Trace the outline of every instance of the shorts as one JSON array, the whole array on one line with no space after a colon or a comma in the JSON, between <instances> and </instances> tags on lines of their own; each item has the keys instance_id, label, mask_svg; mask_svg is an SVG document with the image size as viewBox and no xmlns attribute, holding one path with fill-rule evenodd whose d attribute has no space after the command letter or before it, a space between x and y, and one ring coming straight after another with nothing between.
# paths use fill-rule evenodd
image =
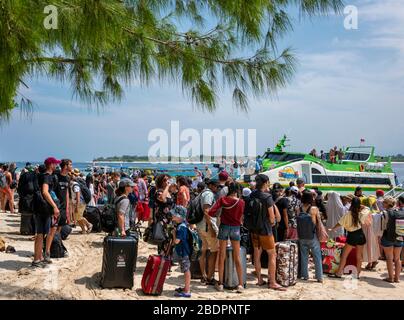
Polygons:
<instances>
[{"instance_id":1,"label":"shorts","mask_svg":"<svg viewBox=\"0 0 404 320\"><path fill-rule=\"evenodd\" d=\"M190 271L191 263L188 255L183 257L179 257L179 261L181 272L184 273Z\"/></svg>"},{"instance_id":2,"label":"shorts","mask_svg":"<svg viewBox=\"0 0 404 320\"><path fill-rule=\"evenodd\" d=\"M255 248L261 248L264 250L274 250L275 248L275 243L274 236L272 235L260 235L252 233L251 234L253 246Z\"/></svg>"},{"instance_id":3,"label":"shorts","mask_svg":"<svg viewBox=\"0 0 404 320\"><path fill-rule=\"evenodd\" d=\"M218 252L219 248L219 242L214 231L209 226L209 230L208 232L204 231L206 230L198 229L198 233L202 241L202 251L210 250L212 253L217 252Z\"/></svg>"},{"instance_id":4,"label":"shorts","mask_svg":"<svg viewBox=\"0 0 404 320\"><path fill-rule=\"evenodd\" d=\"M348 232L347 237L347 244L352 246L354 247L358 246L362 246L366 244L366 238L364 234L362 229L360 229L352 232Z\"/></svg>"},{"instance_id":5,"label":"shorts","mask_svg":"<svg viewBox=\"0 0 404 320\"><path fill-rule=\"evenodd\" d=\"M218 238L218 240L222 240L226 241L230 239L232 241L240 241L241 237L240 236L240 226L227 226L229 225L220 224Z\"/></svg>"},{"instance_id":6,"label":"shorts","mask_svg":"<svg viewBox=\"0 0 404 320\"><path fill-rule=\"evenodd\" d=\"M80 204L77 211L74 211L74 216L76 221L79 221L83 219L83 215L85 211L86 207L86 205L84 204Z\"/></svg>"},{"instance_id":7,"label":"shorts","mask_svg":"<svg viewBox=\"0 0 404 320\"><path fill-rule=\"evenodd\" d=\"M45 235L49 233L51 225L51 216L47 215L34 214L35 224L35 233L37 234L41 234Z\"/></svg>"},{"instance_id":8,"label":"shorts","mask_svg":"<svg viewBox=\"0 0 404 320\"><path fill-rule=\"evenodd\" d=\"M397 241L399 240L394 241L390 241L382 237L381 240L381 244L383 247L390 248L388 247L403 248L404 246L404 242L402 241Z\"/></svg>"}]
</instances>

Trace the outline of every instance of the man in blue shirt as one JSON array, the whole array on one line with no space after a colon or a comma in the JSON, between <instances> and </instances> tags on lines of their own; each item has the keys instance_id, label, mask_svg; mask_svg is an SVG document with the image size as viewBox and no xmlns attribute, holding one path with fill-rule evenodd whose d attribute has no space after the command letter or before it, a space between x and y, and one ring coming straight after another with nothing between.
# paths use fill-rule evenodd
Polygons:
<instances>
[{"instance_id":1,"label":"man in blue shirt","mask_svg":"<svg viewBox=\"0 0 404 320\"><path fill-rule=\"evenodd\" d=\"M177 206L170 212L172 216L172 221L177 224L177 227L174 234L174 239L175 249L180 261L179 261L181 270L184 274L185 280L185 288L177 288L175 295L176 297L191 298L190 285L191 280L190 265L191 265L190 261L191 249L188 241L190 236L186 222L187 209L182 206Z\"/></svg>"}]
</instances>

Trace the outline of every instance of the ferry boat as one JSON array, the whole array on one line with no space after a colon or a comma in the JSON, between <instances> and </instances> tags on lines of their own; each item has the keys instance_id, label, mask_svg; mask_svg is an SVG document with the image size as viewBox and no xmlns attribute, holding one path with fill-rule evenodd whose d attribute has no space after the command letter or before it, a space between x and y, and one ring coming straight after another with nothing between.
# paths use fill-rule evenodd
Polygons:
<instances>
[{"instance_id":1,"label":"ferry boat","mask_svg":"<svg viewBox=\"0 0 404 320\"><path fill-rule=\"evenodd\" d=\"M315 157L309 154L304 153L288 152L284 150L286 146L285 143L289 141L285 135L279 142L273 150L268 149L262 157L262 173L267 175L272 183L278 182L285 187L289 186L290 182L300 178L304 179L307 188L317 188L323 191L336 191L342 193L352 193L359 185L367 193L372 193L379 189L386 190L396 189L398 182L392 167L390 158L387 163L377 162L375 155L375 147L371 146L365 146L347 147L343 153L343 158L333 162ZM251 181L255 176L246 176L243 177L245 182Z\"/></svg>"}]
</instances>

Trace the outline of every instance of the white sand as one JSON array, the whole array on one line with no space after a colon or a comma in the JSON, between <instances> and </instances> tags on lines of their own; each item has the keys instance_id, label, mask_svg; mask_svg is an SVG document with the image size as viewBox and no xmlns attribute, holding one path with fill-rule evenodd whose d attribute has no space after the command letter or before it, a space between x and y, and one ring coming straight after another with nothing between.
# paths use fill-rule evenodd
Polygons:
<instances>
[{"instance_id":1,"label":"white sand","mask_svg":"<svg viewBox=\"0 0 404 320\"><path fill-rule=\"evenodd\" d=\"M33 243L30 236L20 236L19 231L19 214L15 215L0 213L0 234L6 241L6 245L13 245L17 251L15 254L0 253L0 299L148 299L173 299L174 289L183 285L183 278L178 267L173 267L172 273L168 275L162 297L148 297L143 295L140 288L141 278L148 256L156 252L155 247L141 242L139 244L139 256L134 280L135 284L133 290L102 290L98 284L101 270L103 234L82 235L78 233L79 229L75 229L68 239L64 243L70 254L69 258L53 259L53 264L44 269L34 269L30 268L33 252ZM313 280L307 282L299 281L296 286L288 288L288 292L277 292L255 286L256 280L252 274L253 266L248 264L248 287L242 295L229 291L222 293L216 292L213 287L206 287L201 285L198 280L192 280L192 299L266 299L270 300L289 299L319 299L323 300L350 299L404 299L404 277L400 284L390 284L380 280L386 276L385 262L381 260L375 272L363 271L361 280L357 283L347 280L332 279L325 277L325 284L319 284Z\"/></svg>"}]
</instances>

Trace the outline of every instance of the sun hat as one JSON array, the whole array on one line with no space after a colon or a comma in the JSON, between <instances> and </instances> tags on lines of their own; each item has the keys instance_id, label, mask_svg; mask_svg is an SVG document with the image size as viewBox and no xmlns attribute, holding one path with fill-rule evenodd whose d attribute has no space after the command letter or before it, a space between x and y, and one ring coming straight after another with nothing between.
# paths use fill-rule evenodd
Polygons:
<instances>
[{"instance_id":1,"label":"sun hat","mask_svg":"<svg viewBox=\"0 0 404 320\"><path fill-rule=\"evenodd\" d=\"M134 187L135 185L135 184L131 179L127 178L124 178L120 180L118 186L119 188L128 187L126 186Z\"/></svg>"},{"instance_id":2,"label":"sun hat","mask_svg":"<svg viewBox=\"0 0 404 320\"><path fill-rule=\"evenodd\" d=\"M76 176L80 176L81 173L79 169L75 168L72 172L72 174Z\"/></svg>"},{"instance_id":3,"label":"sun hat","mask_svg":"<svg viewBox=\"0 0 404 320\"><path fill-rule=\"evenodd\" d=\"M187 209L184 207L179 205L170 210L170 214L174 217L179 217L185 220L187 216Z\"/></svg>"}]
</instances>

